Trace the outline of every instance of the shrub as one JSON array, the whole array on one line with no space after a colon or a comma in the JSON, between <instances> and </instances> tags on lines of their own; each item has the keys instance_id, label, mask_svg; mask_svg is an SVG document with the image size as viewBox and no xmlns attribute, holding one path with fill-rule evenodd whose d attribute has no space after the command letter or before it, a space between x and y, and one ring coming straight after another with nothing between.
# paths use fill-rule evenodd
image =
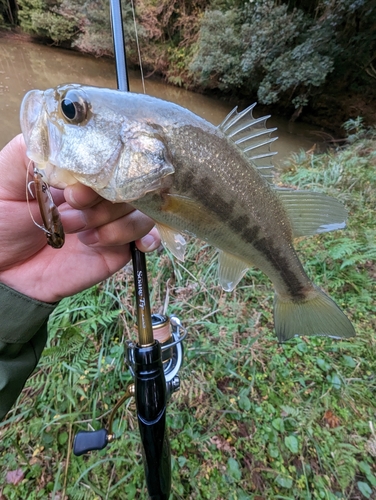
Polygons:
<instances>
[{"instance_id":1,"label":"shrub","mask_svg":"<svg viewBox=\"0 0 376 500\"><path fill-rule=\"evenodd\" d=\"M314 88L322 87L329 75L340 80L344 78L346 82L367 78L367 69L372 66L376 45L373 27L376 19L376 7L363 0L326 0L314 2L314 10L301 1L281 3L274 0L254 0L245 3L233 2L231 9L227 1L213 2L216 6L220 5L222 10L206 10L201 23L196 53L190 68L194 74L198 85L228 91L239 88L245 95L258 91L258 99L265 104L275 103L283 98L299 107L307 104Z\"/></svg>"}]
</instances>

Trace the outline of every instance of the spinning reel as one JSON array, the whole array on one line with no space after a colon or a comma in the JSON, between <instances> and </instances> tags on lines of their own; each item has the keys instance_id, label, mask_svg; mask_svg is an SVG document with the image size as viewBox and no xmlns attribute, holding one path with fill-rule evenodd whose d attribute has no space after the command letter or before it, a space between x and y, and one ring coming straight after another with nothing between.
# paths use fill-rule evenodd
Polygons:
<instances>
[{"instance_id":1,"label":"spinning reel","mask_svg":"<svg viewBox=\"0 0 376 500\"><path fill-rule=\"evenodd\" d=\"M96 431L79 431L75 438L73 450L75 455L79 456L91 451L103 449L117 437L113 432L113 422L115 414L121 405L131 397L135 397L139 429L142 443L145 474L149 495L154 500L165 500L169 498L171 483L171 468L170 447L166 430L166 406L172 394L180 389L180 379L178 374L183 362L183 341L187 333L176 316L169 317L159 314L150 314L148 287L144 254L132 243L132 256L134 272L138 321L137 326L138 342L126 341L125 360L134 381L128 386L124 395L115 405L110 415L107 427Z\"/></svg>"}]
</instances>

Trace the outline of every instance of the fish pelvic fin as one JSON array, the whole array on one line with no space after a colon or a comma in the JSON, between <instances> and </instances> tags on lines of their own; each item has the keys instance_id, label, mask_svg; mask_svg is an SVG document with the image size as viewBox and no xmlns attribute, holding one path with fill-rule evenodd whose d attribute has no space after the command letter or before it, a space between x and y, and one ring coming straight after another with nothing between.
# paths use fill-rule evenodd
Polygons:
<instances>
[{"instance_id":1,"label":"fish pelvic fin","mask_svg":"<svg viewBox=\"0 0 376 500\"><path fill-rule=\"evenodd\" d=\"M160 223L156 223L156 227L160 235L163 245L179 260L183 262L185 254L186 246L186 241L180 233L169 227Z\"/></svg>"},{"instance_id":2,"label":"fish pelvic fin","mask_svg":"<svg viewBox=\"0 0 376 500\"><path fill-rule=\"evenodd\" d=\"M315 287L309 294L308 298L301 300L291 300L285 299L276 294L274 302L274 313L275 329L279 342L284 342L296 336L327 336L333 338L349 338L355 335L354 327L336 303L321 290Z\"/></svg>"},{"instance_id":3,"label":"fish pelvic fin","mask_svg":"<svg viewBox=\"0 0 376 500\"><path fill-rule=\"evenodd\" d=\"M270 146L278 137L271 137L272 133L278 129L274 128L266 128L266 122L270 115L259 118L254 118L252 113L257 103L255 103L239 113L237 107L232 110L218 127L232 142L234 142L250 162L252 166L258 169L259 174L265 178L269 183L273 183L274 171L274 166L271 159L278 152L270 152Z\"/></svg>"},{"instance_id":4,"label":"fish pelvic fin","mask_svg":"<svg viewBox=\"0 0 376 500\"><path fill-rule=\"evenodd\" d=\"M294 237L309 236L319 233L321 233L345 228L348 214L346 209L340 201L325 194L317 192L276 188L275 190L282 202L291 223Z\"/></svg>"}]
</instances>

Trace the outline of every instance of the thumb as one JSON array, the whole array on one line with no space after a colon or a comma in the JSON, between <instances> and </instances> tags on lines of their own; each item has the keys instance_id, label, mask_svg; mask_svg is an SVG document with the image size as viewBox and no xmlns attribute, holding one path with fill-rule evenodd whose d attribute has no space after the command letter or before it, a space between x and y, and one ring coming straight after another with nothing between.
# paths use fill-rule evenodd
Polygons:
<instances>
[{"instance_id":1,"label":"thumb","mask_svg":"<svg viewBox=\"0 0 376 500\"><path fill-rule=\"evenodd\" d=\"M1 180L0 187L0 197L5 200L15 200L22 201L26 200L26 172L29 162L29 160L26 155L26 146L22 134L19 134L6 145L0 152L0 176Z\"/></svg>"}]
</instances>

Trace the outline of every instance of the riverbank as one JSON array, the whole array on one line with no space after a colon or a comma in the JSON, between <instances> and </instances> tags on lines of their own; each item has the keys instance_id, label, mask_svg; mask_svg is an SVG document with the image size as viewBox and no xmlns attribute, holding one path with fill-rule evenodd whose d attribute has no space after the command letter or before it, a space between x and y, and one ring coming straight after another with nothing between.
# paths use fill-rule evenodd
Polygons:
<instances>
[{"instance_id":1,"label":"riverbank","mask_svg":"<svg viewBox=\"0 0 376 500\"><path fill-rule=\"evenodd\" d=\"M308 105L297 109L289 101L282 99L272 105L258 105L258 110L264 114L278 115L284 117L287 121L312 125L321 128L323 132L322 137L329 142L342 138L346 135L343 125L348 119L355 119L360 116L366 126L376 125L376 85L356 91L356 82L354 82L353 89L339 83L323 86L318 89L316 94L312 96ZM224 92L217 89L213 90L191 85L190 90L228 103L234 106L246 106L253 101L257 101L257 95L245 96L240 92ZM0 37L14 40L27 41L37 44L52 45L41 38L24 33L19 29L0 29ZM154 71L152 78L174 86L170 81L166 83L166 77L159 73ZM136 65L131 63L135 60L130 56L129 63L131 68L138 69ZM80 53L77 49L67 46L66 49ZM101 56L107 59L113 59L108 56Z\"/></svg>"},{"instance_id":2,"label":"riverbank","mask_svg":"<svg viewBox=\"0 0 376 500\"><path fill-rule=\"evenodd\" d=\"M334 86L332 82L319 88L316 94L312 96L308 105L298 109L285 99L268 106L258 103L258 109L262 110L262 114L276 114L283 117L291 123L303 123L322 128L322 137L329 143L347 137L343 124L350 119L361 117L365 126L369 127L376 126L376 74L375 77L375 85L367 87L362 87L360 92L338 82ZM206 90L206 94L231 103L235 105L239 104L245 106L249 104L249 97L245 98L240 94L228 93L218 91ZM257 94L253 98L257 102Z\"/></svg>"},{"instance_id":3,"label":"riverbank","mask_svg":"<svg viewBox=\"0 0 376 500\"><path fill-rule=\"evenodd\" d=\"M22 98L29 89L46 89L64 83L77 83L101 87L116 88L115 65L112 58L99 58L76 51L31 42L29 39L16 38L0 38L0 148L20 131L19 114ZM273 143L272 150L278 153L273 159L279 165L293 152L313 150L322 151L326 146L322 138L323 133L322 129L300 122L292 123L277 115L272 109L270 113L256 105L255 118L268 114L272 115L267 123L269 128L278 128L273 134L279 140ZM191 92L182 88L166 84L161 78L152 77L145 80L146 94L176 103L188 109L215 125L219 125L237 103L231 104L226 101L200 93ZM130 88L133 92L143 93L139 71L129 70ZM245 107L249 105L251 102L244 102Z\"/></svg>"}]
</instances>

